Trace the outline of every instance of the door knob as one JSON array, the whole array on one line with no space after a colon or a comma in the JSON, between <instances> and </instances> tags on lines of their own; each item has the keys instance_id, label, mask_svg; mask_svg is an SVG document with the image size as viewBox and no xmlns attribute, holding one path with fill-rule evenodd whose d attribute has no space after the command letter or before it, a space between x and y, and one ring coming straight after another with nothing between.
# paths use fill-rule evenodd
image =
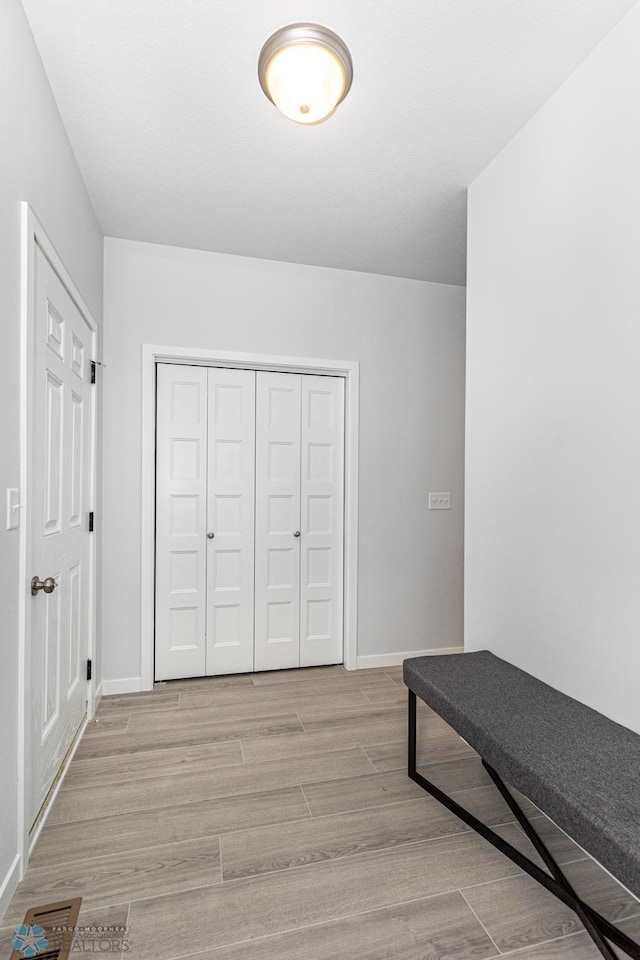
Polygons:
<instances>
[{"instance_id":1,"label":"door knob","mask_svg":"<svg viewBox=\"0 0 640 960\"><path fill-rule=\"evenodd\" d=\"M209 539L213 539L215 537L215 533L213 532L208 532L207 534L207 538Z\"/></svg>"},{"instance_id":2,"label":"door knob","mask_svg":"<svg viewBox=\"0 0 640 960\"><path fill-rule=\"evenodd\" d=\"M41 590L50 595L55 589L58 584L56 582L53 577L48 577L42 582L37 575L32 578L31 585L31 595L36 596Z\"/></svg>"},{"instance_id":3,"label":"door knob","mask_svg":"<svg viewBox=\"0 0 640 960\"><path fill-rule=\"evenodd\" d=\"M294 537L299 538L301 534L299 530L297 530L293 532Z\"/></svg>"}]
</instances>

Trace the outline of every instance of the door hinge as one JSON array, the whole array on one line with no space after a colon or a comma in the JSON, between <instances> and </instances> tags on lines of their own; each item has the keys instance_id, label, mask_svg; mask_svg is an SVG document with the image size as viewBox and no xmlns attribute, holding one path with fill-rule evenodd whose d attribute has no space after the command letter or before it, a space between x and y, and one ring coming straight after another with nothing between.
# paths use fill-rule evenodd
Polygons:
<instances>
[{"instance_id":1,"label":"door hinge","mask_svg":"<svg viewBox=\"0 0 640 960\"><path fill-rule=\"evenodd\" d=\"M96 381L96 362L92 360L90 363L90 383L95 385Z\"/></svg>"},{"instance_id":2,"label":"door hinge","mask_svg":"<svg viewBox=\"0 0 640 960\"><path fill-rule=\"evenodd\" d=\"M89 513L89 527L88 525L89 532L93 532L94 530L94 512L92 511L90 512Z\"/></svg>"},{"instance_id":3,"label":"door hinge","mask_svg":"<svg viewBox=\"0 0 640 960\"><path fill-rule=\"evenodd\" d=\"M92 660L88 659L87 662L87 672L86 679L91 681L92 677Z\"/></svg>"}]
</instances>

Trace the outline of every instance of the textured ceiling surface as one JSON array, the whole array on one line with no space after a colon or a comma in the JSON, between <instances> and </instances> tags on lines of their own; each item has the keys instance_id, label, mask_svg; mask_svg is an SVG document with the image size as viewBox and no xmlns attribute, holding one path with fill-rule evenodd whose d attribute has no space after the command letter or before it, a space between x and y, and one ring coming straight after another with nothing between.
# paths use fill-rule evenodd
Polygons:
<instances>
[{"instance_id":1,"label":"textured ceiling surface","mask_svg":"<svg viewBox=\"0 0 640 960\"><path fill-rule=\"evenodd\" d=\"M23 0L49 79L102 228L106 235L229 253L453 283L465 283L465 188L637 0L274 0ZM264 40L277 28L292 21L317 21L336 31L348 43L354 62L354 83L346 100L326 123L307 127L287 121L264 96L257 80L257 59Z\"/></svg>"}]
</instances>

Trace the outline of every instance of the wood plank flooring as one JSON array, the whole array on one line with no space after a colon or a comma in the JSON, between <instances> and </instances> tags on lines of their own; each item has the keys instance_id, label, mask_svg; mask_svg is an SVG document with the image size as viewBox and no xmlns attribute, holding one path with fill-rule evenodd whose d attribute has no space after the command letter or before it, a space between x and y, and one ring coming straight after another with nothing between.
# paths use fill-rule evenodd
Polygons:
<instances>
[{"instance_id":1,"label":"wood plank flooring","mask_svg":"<svg viewBox=\"0 0 640 960\"><path fill-rule=\"evenodd\" d=\"M406 693L399 668L347 672L340 666L167 683L147 693L104 698L83 739L35 848L28 870L0 927L0 956L8 956L12 930L31 906L82 895L81 925L128 926L126 950L108 952L138 960L477 960L597 960L598 955L574 915L406 777ZM419 706L419 762L434 782L530 856L534 852L470 748L421 702ZM522 803L580 893L632 936L640 934L640 905L529 803ZM96 955L91 943L72 956Z\"/></svg>"}]
</instances>

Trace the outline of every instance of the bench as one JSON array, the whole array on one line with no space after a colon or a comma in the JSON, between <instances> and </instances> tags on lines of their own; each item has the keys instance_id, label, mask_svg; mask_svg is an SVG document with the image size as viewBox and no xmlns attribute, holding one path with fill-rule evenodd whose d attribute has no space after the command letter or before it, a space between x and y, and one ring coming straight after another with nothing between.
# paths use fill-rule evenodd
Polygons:
<instances>
[{"instance_id":1,"label":"bench","mask_svg":"<svg viewBox=\"0 0 640 960\"><path fill-rule=\"evenodd\" d=\"M485 650L472 653L405 659L402 673L409 692L408 776L576 912L604 958L618 960L609 943L614 944L635 960L640 960L640 946L580 899L518 805L505 783L520 791L635 895L640 897L640 736ZM416 768L416 697L420 697L480 755L483 765L547 867L545 871L427 780Z\"/></svg>"}]
</instances>

